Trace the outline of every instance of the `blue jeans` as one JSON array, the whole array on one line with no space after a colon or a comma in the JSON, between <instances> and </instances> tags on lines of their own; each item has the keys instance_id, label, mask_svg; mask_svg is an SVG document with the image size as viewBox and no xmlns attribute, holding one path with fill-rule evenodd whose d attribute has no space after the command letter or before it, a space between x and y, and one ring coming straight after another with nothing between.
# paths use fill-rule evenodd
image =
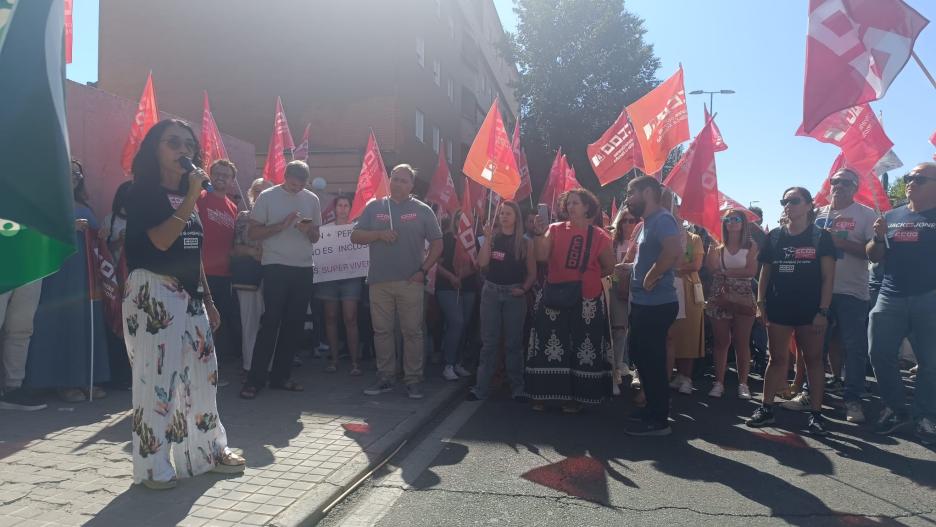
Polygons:
<instances>
[{"instance_id":1,"label":"blue jeans","mask_svg":"<svg viewBox=\"0 0 936 527\"><path fill-rule=\"evenodd\" d=\"M843 363L844 391L843 397L845 401L859 401L864 389L864 384L866 376L868 352L867 323L868 302L850 295L842 294L833 294L830 308L832 320L834 324L834 331L826 331L826 348L834 333L838 334L841 340L844 358Z\"/></svg>"},{"instance_id":2,"label":"blue jeans","mask_svg":"<svg viewBox=\"0 0 936 527\"><path fill-rule=\"evenodd\" d=\"M470 321L474 306L475 296L475 291L468 292L464 291L460 292L453 290L436 291L436 298L445 318L445 330L443 338L443 345L444 365L449 366L455 366L465 328Z\"/></svg>"},{"instance_id":3,"label":"blue jeans","mask_svg":"<svg viewBox=\"0 0 936 527\"><path fill-rule=\"evenodd\" d=\"M908 297L893 297L882 292L878 297L877 302L870 314L869 334L870 357L884 403L895 411L903 411L905 403L905 393L898 367L899 350L903 339L909 337L918 362L918 371L913 406L914 417L936 419L936 291Z\"/></svg>"},{"instance_id":4,"label":"blue jeans","mask_svg":"<svg viewBox=\"0 0 936 527\"><path fill-rule=\"evenodd\" d=\"M514 296L509 293L512 287L523 287L519 284L512 286L502 286L485 281L481 296L481 312L480 327L482 343L476 386L471 391L480 399L487 398L491 381L497 368L496 358L502 334L504 339L506 370L513 397L524 395L524 359L523 355L524 325L527 309L527 296Z\"/></svg>"}]
</instances>

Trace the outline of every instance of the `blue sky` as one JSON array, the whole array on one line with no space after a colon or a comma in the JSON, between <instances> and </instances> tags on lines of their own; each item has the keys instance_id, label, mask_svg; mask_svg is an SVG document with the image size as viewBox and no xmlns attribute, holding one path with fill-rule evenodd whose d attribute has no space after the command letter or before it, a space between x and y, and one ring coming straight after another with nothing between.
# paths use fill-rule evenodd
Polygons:
<instances>
[{"instance_id":1,"label":"blue sky","mask_svg":"<svg viewBox=\"0 0 936 527\"><path fill-rule=\"evenodd\" d=\"M730 149L717 155L719 189L745 204L756 201L764 208L767 222L774 226L781 210L778 202L784 189L799 184L816 192L838 152L836 147L793 135L801 120L807 0L704 0L626 0L626 7L645 20L646 37L662 60L661 79L669 76L681 62L684 66L687 91L733 89L737 94L716 96L717 122ZM892 85L885 98L871 105L883 113L884 128L895 144L894 150L907 166L932 159L934 148L927 140L936 128L936 92L912 60ZM68 66L68 77L79 82L97 80L97 0L75 0L74 63ZM908 0L911 5L932 21L920 36L915 51L936 75L936 3L929 0ZM702 125L702 106L709 96L690 96L690 125L693 136ZM510 0L494 0L506 28L511 31L517 25ZM608 115L609 126L616 115Z\"/></svg>"}]
</instances>

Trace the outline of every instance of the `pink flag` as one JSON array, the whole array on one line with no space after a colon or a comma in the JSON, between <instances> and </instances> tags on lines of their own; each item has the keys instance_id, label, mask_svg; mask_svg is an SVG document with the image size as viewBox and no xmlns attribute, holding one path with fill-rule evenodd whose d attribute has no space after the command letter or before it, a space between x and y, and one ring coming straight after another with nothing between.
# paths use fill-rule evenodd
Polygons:
<instances>
[{"instance_id":1,"label":"pink flag","mask_svg":"<svg viewBox=\"0 0 936 527\"><path fill-rule=\"evenodd\" d=\"M622 177L635 168L643 169L643 159L634 128L627 114L627 110L622 110L614 124L596 141L587 147L588 158L601 185L606 185Z\"/></svg>"},{"instance_id":2,"label":"pink flag","mask_svg":"<svg viewBox=\"0 0 936 527\"><path fill-rule=\"evenodd\" d=\"M389 196L389 185L386 168L382 159L375 135L371 130L360 173L349 218L352 221L358 217L369 203Z\"/></svg>"},{"instance_id":3,"label":"pink flag","mask_svg":"<svg viewBox=\"0 0 936 527\"><path fill-rule=\"evenodd\" d=\"M295 147L291 136L282 103L280 98L277 97L273 131L270 140L262 176L266 180L270 181L274 184L279 184L283 182L284 178L286 162L284 152L286 150L293 151Z\"/></svg>"},{"instance_id":4,"label":"pink flag","mask_svg":"<svg viewBox=\"0 0 936 527\"><path fill-rule=\"evenodd\" d=\"M867 103L834 113L823 120L811 132L806 133L803 126L797 131L797 135L807 135L819 141L839 146L844 154L847 164L861 176L871 172L875 165L893 146L892 141L888 138L875 114Z\"/></svg>"},{"instance_id":5,"label":"pink flag","mask_svg":"<svg viewBox=\"0 0 936 527\"><path fill-rule=\"evenodd\" d=\"M159 112L152 80L152 73L149 72L147 79L127 140L123 148L121 159L121 165L126 174L130 174L132 167L132 163L142 141L149 129L159 121Z\"/></svg>"},{"instance_id":6,"label":"pink flag","mask_svg":"<svg viewBox=\"0 0 936 527\"><path fill-rule=\"evenodd\" d=\"M293 159L298 160L307 161L309 156L311 123L308 123L305 128L303 137L301 143L297 146L293 152Z\"/></svg>"},{"instance_id":7,"label":"pink flag","mask_svg":"<svg viewBox=\"0 0 936 527\"><path fill-rule=\"evenodd\" d=\"M513 199L519 201L532 195L532 187L529 169L526 156L520 142L520 131L521 127L519 119L515 125L512 140L512 148L517 161L517 165L521 178L520 186L516 192Z\"/></svg>"},{"instance_id":8,"label":"pink flag","mask_svg":"<svg viewBox=\"0 0 936 527\"><path fill-rule=\"evenodd\" d=\"M202 153L203 166L206 171L210 169L211 165L215 160L228 158L226 150L223 144L221 136L211 111L207 91L203 91L203 113L201 127L201 136L199 140Z\"/></svg>"},{"instance_id":9,"label":"pink flag","mask_svg":"<svg viewBox=\"0 0 936 527\"><path fill-rule=\"evenodd\" d=\"M882 98L890 85L910 58L916 38L929 21L901 0L810 0L809 7L803 111L803 129L809 133L827 117L836 112Z\"/></svg>"},{"instance_id":10,"label":"pink flag","mask_svg":"<svg viewBox=\"0 0 936 527\"><path fill-rule=\"evenodd\" d=\"M439 153L437 167L429 188L426 195L426 201L438 204L442 209L450 215L454 214L460 206L449 168L445 156L444 141L439 148Z\"/></svg>"}]
</instances>

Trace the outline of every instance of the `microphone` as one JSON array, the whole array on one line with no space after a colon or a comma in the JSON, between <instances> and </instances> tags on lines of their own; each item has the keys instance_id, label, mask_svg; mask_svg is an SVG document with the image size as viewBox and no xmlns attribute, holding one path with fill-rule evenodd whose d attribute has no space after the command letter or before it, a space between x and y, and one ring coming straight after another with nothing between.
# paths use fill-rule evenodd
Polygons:
<instances>
[{"instance_id":1,"label":"microphone","mask_svg":"<svg viewBox=\"0 0 936 527\"><path fill-rule=\"evenodd\" d=\"M186 156L182 156L178 161L179 163L186 172L185 173L186 176L196 169L191 159ZM203 180L201 184L203 189L209 192L213 192L213 186L209 180Z\"/></svg>"}]
</instances>

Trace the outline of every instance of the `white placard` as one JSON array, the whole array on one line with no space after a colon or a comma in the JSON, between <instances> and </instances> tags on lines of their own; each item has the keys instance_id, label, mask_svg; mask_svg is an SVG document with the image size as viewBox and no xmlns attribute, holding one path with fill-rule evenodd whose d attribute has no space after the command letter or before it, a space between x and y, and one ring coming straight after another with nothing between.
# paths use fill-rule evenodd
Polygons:
<instances>
[{"instance_id":1,"label":"white placard","mask_svg":"<svg viewBox=\"0 0 936 527\"><path fill-rule=\"evenodd\" d=\"M369 251L367 245L358 245L351 242L350 237L353 230L353 224L341 225L330 224L320 227L320 241L313 246L315 267L314 283L320 283L350 278L366 277L369 267Z\"/></svg>"}]
</instances>

